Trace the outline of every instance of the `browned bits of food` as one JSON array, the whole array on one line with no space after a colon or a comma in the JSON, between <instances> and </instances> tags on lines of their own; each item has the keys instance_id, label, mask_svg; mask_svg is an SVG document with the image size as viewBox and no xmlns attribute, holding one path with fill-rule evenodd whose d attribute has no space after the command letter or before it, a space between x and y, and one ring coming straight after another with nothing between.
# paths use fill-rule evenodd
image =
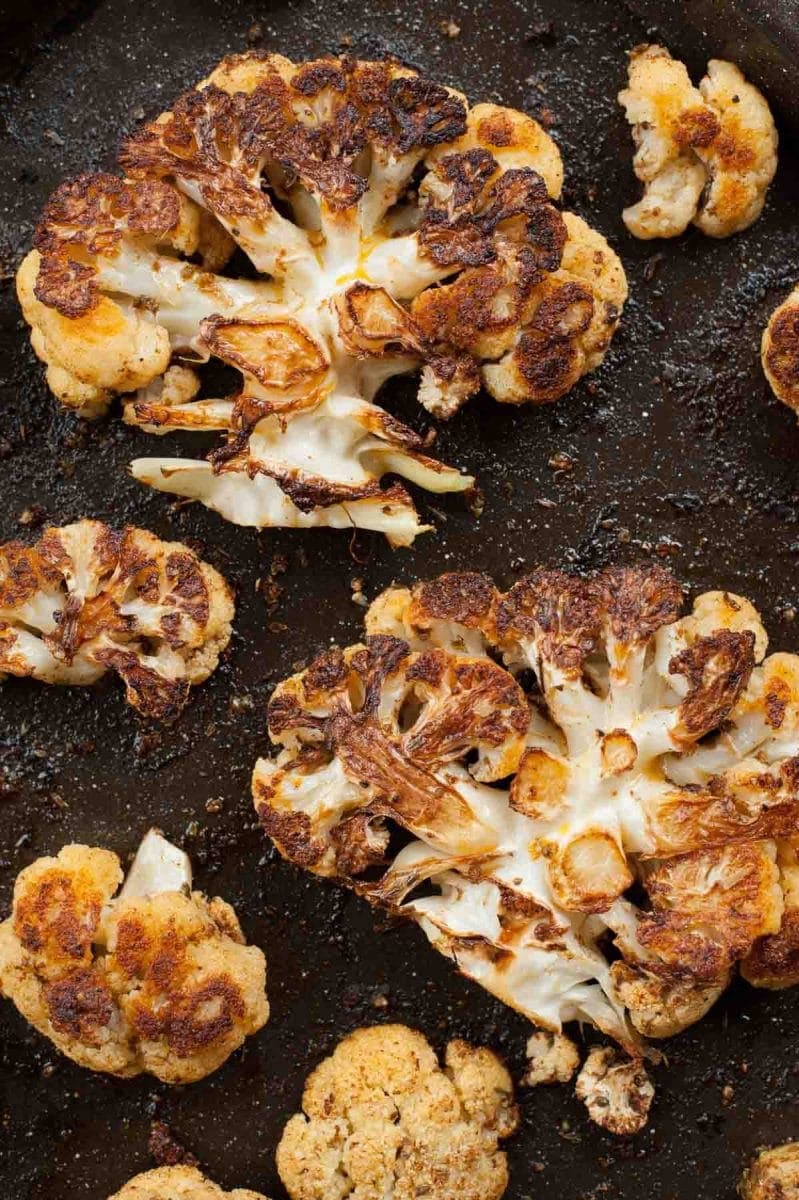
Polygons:
<instances>
[{"instance_id":1,"label":"browned bits of food","mask_svg":"<svg viewBox=\"0 0 799 1200\"><path fill-rule=\"evenodd\" d=\"M341 1200L352 1195L362 1200L423 1196L433 1200L500 1200L508 1183L507 1161L498 1143L515 1131L518 1121L511 1079L499 1059L486 1048L474 1048L461 1040L448 1043L443 1068L422 1034L397 1024L361 1029L345 1038L308 1078L303 1097L303 1111L289 1120L276 1154L279 1174L292 1200Z\"/></svg>"},{"instance_id":2,"label":"browned bits of food","mask_svg":"<svg viewBox=\"0 0 799 1200\"><path fill-rule=\"evenodd\" d=\"M745 230L759 217L777 166L777 131L766 100L733 63L712 59L698 89L693 86L685 66L660 45L640 45L630 53L628 86L618 97L633 128L635 176L645 185L642 200L622 212L625 223L631 234L642 239L679 236L692 221L705 235L720 238Z\"/></svg>"},{"instance_id":3,"label":"browned bits of food","mask_svg":"<svg viewBox=\"0 0 799 1200\"><path fill-rule=\"evenodd\" d=\"M188 1083L207 1076L266 1022L269 1012L265 994L265 959L259 948L246 946L234 910L220 898L209 899L192 889L188 859L153 830L146 836L120 893L122 874L118 857L110 851L79 845L65 846L56 857L39 859L20 873L15 885L12 915L0 925L0 990L32 1025L79 1065L125 1078L146 1072L167 1083Z\"/></svg>"},{"instance_id":4,"label":"browned bits of food","mask_svg":"<svg viewBox=\"0 0 799 1200\"><path fill-rule=\"evenodd\" d=\"M797 286L784 302L777 307L767 325L762 338L761 357L763 368L771 388L778 399L799 413L799 286Z\"/></svg>"},{"instance_id":5,"label":"browned bits of food","mask_svg":"<svg viewBox=\"0 0 799 1200\"><path fill-rule=\"evenodd\" d=\"M297 65L278 55L253 51L229 57L157 119L128 138L119 159L126 176L86 174L59 187L45 209L32 250L18 271L18 291L36 354L46 363L49 387L62 402L87 417L97 417L122 392L125 420L158 435L175 429L221 432L224 443L204 460L145 458L131 464L135 478L162 491L200 501L235 523L254 526L365 528L383 531L393 545L409 545L425 527L403 483L381 484L388 473L434 492L466 491L474 480L429 456L425 439L374 403L382 383L393 375L421 371L418 399L428 411L446 419L483 385L501 402L550 402L603 360L627 296L623 268L603 237L574 215L556 209L563 176L559 150L541 126L523 113L488 103L470 108L463 96L397 63L328 58ZM198 399L199 377L191 366L214 357L238 371L242 382L233 395ZM261 277L249 281L220 273L238 246Z\"/></svg>"},{"instance_id":6,"label":"browned bits of food","mask_svg":"<svg viewBox=\"0 0 799 1200\"><path fill-rule=\"evenodd\" d=\"M158 1168L141 1174L132 1179L108 1200L267 1200L262 1194L243 1189L226 1192L208 1179L197 1168L184 1166Z\"/></svg>"},{"instance_id":7,"label":"browned bits of food","mask_svg":"<svg viewBox=\"0 0 799 1200\"><path fill-rule=\"evenodd\" d=\"M782 1145L761 1151L743 1174L740 1182L739 1189L742 1200L796 1200L799 1195L799 1143L787 1143Z\"/></svg>"},{"instance_id":8,"label":"browned bits of food","mask_svg":"<svg viewBox=\"0 0 799 1200\"><path fill-rule=\"evenodd\" d=\"M795 834L799 812L799 658L777 652L766 657L767 639L758 614L747 599L720 591L699 596L686 616L679 583L660 565L610 568L588 578L539 569L502 594L481 574L451 574L412 588L391 587L367 610L365 643L329 653L277 687L270 705L270 731L281 752L256 764L253 797L264 828L284 855L318 874L338 879L374 902L417 920L431 941L467 975L553 1034L572 1019L593 1022L636 1058L644 1037L665 1038L702 1017L739 967L750 982L773 988L799 979L799 894ZM537 1080L574 1069L562 1046L533 1046ZM601 1096L623 1073L615 1064L606 1081L589 1090ZM392 852L394 827L403 829L403 849Z\"/></svg>"},{"instance_id":9,"label":"browned bits of food","mask_svg":"<svg viewBox=\"0 0 799 1200\"><path fill-rule=\"evenodd\" d=\"M618 1136L628 1136L639 1132L646 1123L655 1091L642 1063L626 1058L610 1047L592 1049L577 1078L575 1094L585 1104L592 1121Z\"/></svg>"},{"instance_id":10,"label":"browned bits of food","mask_svg":"<svg viewBox=\"0 0 799 1200\"><path fill-rule=\"evenodd\" d=\"M53 684L88 685L114 670L125 684L127 700L145 716L165 721L174 720L188 700L191 687L204 681L216 668L220 655L229 642L234 609L231 591L221 575L183 544L164 542L148 531L130 526L116 532L98 521L85 520L59 528L50 526L33 546L14 541L0 546L0 673L33 678Z\"/></svg>"}]
</instances>

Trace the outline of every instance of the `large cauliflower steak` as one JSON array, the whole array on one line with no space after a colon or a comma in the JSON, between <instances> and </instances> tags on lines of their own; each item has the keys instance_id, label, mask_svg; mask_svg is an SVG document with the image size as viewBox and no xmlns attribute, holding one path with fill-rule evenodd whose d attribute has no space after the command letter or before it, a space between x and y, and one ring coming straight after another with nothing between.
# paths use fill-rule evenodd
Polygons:
<instances>
[{"instance_id":1,"label":"large cauliflower steak","mask_svg":"<svg viewBox=\"0 0 799 1200\"><path fill-rule=\"evenodd\" d=\"M148 1073L170 1084L194 1082L210 1074L267 1021L269 1011L265 991L265 959L259 948L246 946L235 912L225 901L191 891L191 871L186 857L152 830L143 843L120 894L123 873L115 853L78 844L65 846L56 857L40 858L22 871L15 882L12 915L0 925L0 992L13 1002L22 1015L68 1057L86 1068L125 1077Z\"/></svg>"},{"instance_id":2,"label":"large cauliflower steak","mask_svg":"<svg viewBox=\"0 0 799 1200\"><path fill-rule=\"evenodd\" d=\"M51 527L31 546L15 541L0 545L0 674L34 678L52 684L89 685L112 670L124 681L128 701L147 717L171 721L188 701L190 688L210 677L230 639L234 608L231 590L221 575L182 543L163 542L147 530L127 526L118 532L95 520L82 520L66 527Z\"/></svg>"},{"instance_id":3,"label":"large cauliflower steak","mask_svg":"<svg viewBox=\"0 0 799 1200\"><path fill-rule=\"evenodd\" d=\"M195 1167L175 1166L159 1168L137 1175L108 1200L267 1200L262 1194L243 1189L226 1192L204 1176Z\"/></svg>"},{"instance_id":4,"label":"large cauliflower steak","mask_svg":"<svg viewBox=\"0 0 799 1200\"><path fill-rule=\"evenodd\" d=\"M430 939L460 970L539 1025L555 1032L571 1020L591 1021L636 1056L642 1037L670 1036L700 1018L723 991L739 964L750 981L777 988L799 978L799 889L794 838L799 812L799 658L766 652L767 638L756 611L746 599L722 592L702 594L682 617L682 588L661 566L613 567L587 579L539 569L502 594L481 574L451 574L410 589L392 588L370 606L364 644L329 652L275 689L268 724L281 753L256 763L253 796L263 827L286 857L318 874L340 880L372 901L416 920ZM391 854L393 826L404 830L400 852Z\"/></svg>"},{"instance_id":5,"label":"large cauliflower steak","mask_svg":"<svg viewBox=\"0 0 799 1200\"><path fill-rule=\"evenodd\" d=\"M360 1029L344 1039L307 1079L302 1104L304 1112L289 1119L277 1151L277 1171L292 1200L384 1200L411 1200L422 1195L433 1200L499 1200L509 1182L506 1157L497 1144L514 1132L518 1121L510 1075L490 1050L454 1040L447 1045L444 1068L439 1066L435 1053L422 1035L398 1024Z\"/></svg>"},{"instance_id":6,"label":"large cauliflower steak","mask_svg":"<svg viewBox=\"0 0 799 1200\"><path fill-rule=\"evenodd\" d=\"M470 108L462 96L396 63L328 58L296 66L280 55L253 53L230 56L168 111L128 139L119 158L126 176L84 175L59 187L45 210L32 249L18 273L18 292L37 355L47 364L50 388L65 403L89 418L105 411L114 393L130 393L124 419L155 433L219 430L226 440L207 460L154 457L133 462L134 477L162 491L201 501L235 523L253 526L360 526L383 531L394 545L408 545L424 527L403 484L380 485L384 474L399 476L435 493L467 489L473 480L429 456L428 441L374 403L380 385L392 375L421 370L419 400L431 413L449 417L483 384L500 402L553 401L602 360L626 298L625 272L605 240L577 217L557 211L563 169L555 143L531 117L489 103ZM199 380L190 365L214 358L240 372L241 384L233 396L197 398ZM219 273L237 246L260 277L252 280Z\"/></svg>"},{"instance_id":7,"label":"large cauliflower steak","mask_svg":"<svg viewBox=\"0 0 799 1200\"><path fill-rule=\"evenodd\" d=\"M746 229L759 217L777 166L778 135L767 101L733 63L712 59L698 89L693 86L684 64L672 58L665 46L639 45L629 54L629 85L617 96L633 129L635 175L645 185L641 201L623 211L624 224L634 236L643 239L678 236L692 222L707 236L722 238Z\"/></svg>"}]
</instances>

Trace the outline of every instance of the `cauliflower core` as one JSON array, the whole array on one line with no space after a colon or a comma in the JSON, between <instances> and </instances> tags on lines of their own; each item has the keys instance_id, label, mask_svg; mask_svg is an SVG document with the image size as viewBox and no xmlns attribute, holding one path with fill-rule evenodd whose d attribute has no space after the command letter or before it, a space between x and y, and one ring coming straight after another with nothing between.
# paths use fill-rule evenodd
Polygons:
<instances>
[{"instance_id":1,"label":"cauliflower core","mask_svg":"<svg viewBox=\"0 0 799 1200\"><path fill-rule=\"evenodd\" d=\"M774 311L763 334L761 350L761 359L764 371L771 387L778 399L799 413L799 284L783 303Z\"/></svg>"},{"instance_id":2,"label":"cauliflower core","mask_svg":"<svg viewBox=\"0 0 799 1200\"><path fill-rule=\"evenodd\" d=\"M108 1200L267 1200L262 1194L243 1189L235 1189L231 1192L226 1192L206 1178L196 1168L184 1166L160 1168L143 1173L131 1180Z\"/></svg>"},{"instance_id":3,"label":"cauliflower core","mask_svg":"<svg viewBox=\"0 0 799 1200\"><path fill-rule=\"evenodd\" d=\"M459 1040L448 1043L443 1070L424 1036L399 1024L361 1029L345 1038L308 1078L302 1101L304 1113L293 1116L286 1126L276 1154L279 1175L292 1200L385 1200L412 1200L423 1195L431 1200L499 1200L508 1183L506 1155L497 1148L500 1140L515 1132L518 1120L511 1079L498 1058L486 1048L476 1049Z\"/></svg>"},{"instance_id":4,"label":"cauliflower core","mask_svg":"<svg viewBox=\"0 0 799 1200\"><path fill-rule=\"evenodd\" d=\"M127 700L144 715L166 721L175 718L187 701L190 687L204 681L213 672L230 638L234 607L231 591L221 575L183 544L164 542L148 531L128 526L118 532L97 521L85 520L60 528L50 527L32 547L16 541L0 545L0 673L33 678L53 684L91 685L108 671L115 671L125 683Z\"/></svg>"},{"instance_id":5,"label":"cauliflower core","mask_svg":"<svg viewBox=\"0 0 799 1200\"><path fill-rule=\"evenodd\" d=\"M563 171L557 147L535 120L489 103L469 108L463 97L395 63L328 58L297 66L279 55L251 53L228 57L203 82L127 141L119 159L126 176L89 174L61 186L47 205L32 250L18 273L18 292L36 353L47 363L49 386L61 401L89 418L105 411L114 393L131 393L124 419L157 434L174 430L221 431L226 441L205 460L145 458L131 464L135 478L160 490L200 501L235 523L253 526L359 526L383 531L394 545L408 545L423 528L409 494L399 482L382 488L381 477L392 473L433 492L464 491L473 480L427 455L428 441L373 403L385 379L421 369L419 400L432 414L449 417L483 384L500 402L551 402L602 361L626 297L625 272L606 242L577 216L557 211ZM213 358L240 372L240 389L225 398L197 398L199 380L189 364ZM237 246L260 277L252 280L219 273Z\"/></svg>"},{"instance_id":6,"label":"cauliflower core","mask_svg":"<svg viewBox=\"0 0 799 1200\"><path fill-rule=\"evenodd\" d=\"M0 992L12 1001L23 1016L69 1058L86 1068L128 1078L146 1072L169 1084L194 1082L215 1071L244 1040L265 1025L269 1012L265 994L265 959L260 949L246 946L234 910L220 898L209 900L191 888L191 871L186 857L153 830L143 842L125 885L117 896L122 874L119 859L110 851L79 845L65 846L56 857L41 858L22 871L15 884L12 915L0 925Z\"/></svg>"},{"instance_id":7,"label":"cauliflower core","mask_svg":"<svg viewBox=\"0 0 799 1200\"><path fill-rule=\"evenodd\" d=\"M799 1200L799 1143L787 1143L761 1152L741 1177L740 1190L742 1200Z\"/></svg>"},{"instance_id":8,"label":"cauliflower core","mask_svg":"<svg viewBox=\"0 0 799 1200\"><path fill-rule=\"evenodd\" d=\"M799 979L799 884L795 837L799 805L799 657L778 653L765 657L768 638L751 603L723 591L703 594L684 617L681 587L662 566L614 567L588 579L539 569L502 594L481 574L450 574L412 589L392 588L373 603L366 616L366 643L325 653L303 672L279 684L269 706L270 733L282 752L256 763L253 800L265 829L286 857L320 875L339 879L373 902L417 920L433 944L470 977L539 1025L557 1033L568 1020L592 1021L634 1055L641 1054L641 1035L664 1038L697 1021L723 991L737 966L752 983L779 988Z\"/></svg>"},{"instance_id":9,"label":"cauliflower core","mask_svg":"<svg viewBox=\"0 0 799 1200\"><path fill-rule=\"evenodd\" d=\"M777 131L766 100L733 63L712 59L698 89L693 86L685 66L660 45L639 45L629 55L629 85L617 96L633 128L635 176L645 185L642 200L622 212L626 227L637 238L677 237L692 222L707 236L723 238L748 228L760 215L777 166Z\"/></svg>"}]
</instances>

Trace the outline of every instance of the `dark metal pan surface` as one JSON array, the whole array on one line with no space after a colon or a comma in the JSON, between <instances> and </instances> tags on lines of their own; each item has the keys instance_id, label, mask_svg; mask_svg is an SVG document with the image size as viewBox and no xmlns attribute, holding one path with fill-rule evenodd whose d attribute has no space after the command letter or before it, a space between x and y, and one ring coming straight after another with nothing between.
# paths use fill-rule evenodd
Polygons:
<instances>
[{"instance_id":1,"label":"dark metal pan surface","mask_svg":"<svg viewBox=\"0 0 799 1200\"><path fill-rule=\"evenodd\" d=\"M222 1185L254 1187L280 1200L273 1150L309 1071L346 1031L374 1021L404 1021L420 1027L439 1046L456 1034L503 1051L518 1077L528 1030L524 1022L456 975L413 927L391 929L363 903L280 862L254 824L247 785L254 758L266 749L265 704L274 682L333 639L345 643L359 635L362 612L351 600L351 581L359 576L370 598L389 582L460 568L486 569L504 586L537 562L589 568L612 560L662 556L691 588L725 587L745 592L761 607L775 647L799 650L799 429L792 414L772 400L759 368L758 343L766 317L799 276L799 169L789 135L783 138L780 170L762 219L745 234L717 244L693 232L673 244L638 244L624 232L619 209L635 195L629 133L614 97L625 75L625 51L654 32L614 0L440 0L421 6L390 0L297 0L261 5L233 0L63 0L40 11L20 3L7 13L0 117L0 267L3 278L0 356L0 536L19 536L23 511L59 524L88 514L117 525L130 520L170 537L194 539L238 589L238 617L231 652L176 726L160 730L139 721L115 687L67 691L11 680L0 688L0 911L6 910L14 877L25 864L73 839L130 851L153 822L192 852L198 885L235 903L249 938L266 948L271 968L272 1021L214 1077L172 1090L145 1078L124 1082L91 1074L61 1058L5 1004L0 1005L0 1200L102 1200L152 1161L147 1147L151 1121L162 1119ZM16 307L11 279L47 194L67 174L108 165L122 133L202 76L223 53L251 43L301 59L345 45L364 56L390 50L477 99L502 99L550 122L567 164L566 204L591 218L622 253L632 291L623 326L602 370L553 408L514 410L481 399L439 432L439 456L477 471L486 501L479 520L457 497L435 503L437 533L394 555L376 537L240 531L199 508L176 508L127 477L125 465L153 443L112 418L92 427L62 413L47 393ZM512 1200L537 1196L730 1200L743 1162L760 1143L799 1136L799 1010L796 993L768 994L736 985L701 1024L669 1043L649 1126L636 1140L617 1140L594 1127L568 1088L521 1092L523 1127L510 1146ZM408 390L397 388L388 403L423 427ZM558 450L573 456L575 469L558 475L548 464ZM700 71L705 61L691 44L688 64Z\"/></svg>"}]
</instances>

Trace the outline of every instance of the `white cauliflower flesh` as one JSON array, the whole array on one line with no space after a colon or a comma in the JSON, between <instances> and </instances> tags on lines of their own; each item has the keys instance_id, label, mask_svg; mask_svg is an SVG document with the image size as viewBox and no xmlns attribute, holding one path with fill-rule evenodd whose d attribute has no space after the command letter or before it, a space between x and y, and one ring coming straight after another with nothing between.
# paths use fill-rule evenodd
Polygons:
<instances>
[{"instance_id":1,"label":"white cauliflower flesh","mask_svg":"<svg viewBox=\"0 0 799 1200\"><path fill-rule=\"evenodd\" d=\"M12 913L0 926L0 993L12 1001L23 1016L69 1058L87 1068L127 1078L144 1072L172 1084L194 1082L216 1070L247 1038L264 1026L269 1014L265 990L265 959L259 948L246 946L235 912L225 901L191 890L191 872L187 857L153 830L146 837L120 892L123 875L118 857L110 851L79 845L65 846L56 857L39 859L23 870L15 883Z\"/></svg>"},{"instance_id":2,"label":"white cauliflower flesh","mask_svg":"<svg viewBox=\"0 0 799 1200\"><path fill-rule=\"evenodd\" d=\"M610 1047L592 1049L578 1077L574 1093L586 1106L592 1120L606 1130L619 1136L635 1134L645 1126L654 1094L654 1088L642 1064L622 1056Z\"/></svg>"},{"instance_id":3,"label":"white cauliflower flesh","mask_svg":"<svg viewBox=\"0 0 799 1200\"><path fill-rule=\"evenodd\" d=\"M618 97L633 128L635 176L645 185L642 200L622 212L626 226L634 236L644 239L678 236L693 222L704 234L721 239L748 228L760 214L777 166L777 131L766 100L733 63L712 59L698 89L693 86L685 66L672 58L665 46L641 44L630 53L628 86Z\"/></svg>"},{"instance_id":4,"label":"white cauliflower flesh","mask_svg":"<svg viewBox=\"0 0 799 1200\"><path fill-rule=\"evenodd\" d=\"M391 376L421 370L419 401L438 417L452 415L483 383L501 402L553 401L602 360L626 298L624 271L602 236L552 204L561 191L562 168L556 144L529 116L487 103L470 110L463 97L395 63L329 58L296 66L281 56L254 52L232 56L159 118L129 138L119 159L127 177L88 174L62 186L52 197L18 277L18 292L36 353L47 363L50 387L64 403L91 417L105 410L115 393L129 393L124 420L158 434L174 430L219 431L226 440L206 460L154 457L132 463L134 477L164 492L200 501L235 523L252 526L356 526L383 531L393 545L408 545L425 527L402 483L380 486L384 475L398 476L432 492L463 491L474 481L428 456L428 441L374 403L380 386ZM240 373L241 384L233 396L197 398L199 381L189 367L214 357ZM237 245L261 277L253 281L219 273Z\"/></svg>"},{"instance_id":5,"label":"white cauliflower flesh","mask_svg":"<svg viewBox=\"0 0 799 1200\"><path fill-rule=\"evenodd\" d=\"M270 733L282 750L255 765L254 802L265 830L285 856L315 873L338 879L372 901L416 920L433 943L466 974L543 1028L557 1033L570 1020L593 1022L635 1056L642 1054L641 1036L667 1037L700 1018L743 962L753 981L776 987L792 981L798 961L790 844L799 813L799 658L779 653L765 658L767 639L757 613L746 599L721 592L706 593L681 617L682 589L662 566L614 567L586 579L539 569L502 595L484 575L453 574L411 589L392 588L366 614L366 644L325 653L306 670L279 685L270 703ZM399 826L405 845L393 855L391 832ZM615 938L614 961L605 955Z\"/></svg>"},{"instance_id":6,"label":"white cauliflower flesh","mask_svg":"<svg viewBox=\"0 0 799 1200\"><path fill-rule=\"evenodd\" d=\"M493 1052L458 1041L449 1042L442 1069L433 1050L422 1034L397 1024L361 1029L345 1038L307 1079L302 1102L303 1111L289 1120L276 1153L278 1172L291 1200L384 1200L388 1196L403 1200L424 1196L430 1200L500 1200L508 1183L507 1161L498 1143L514 1132L518 1121L511 1078Z\"/></svg>"},{"instance_id":7,"label":"white cauliflower flesh","mask_svg":"<svg viewBox=\"0 0 799 1200\"><path fill-rule=\"evenodd\" d=\"M204 681L216 668L220 655L229 642L234 609L232 593L221 575L182 543L164 542L148 531L129 526L118 532L97 521L85 520L64 527L51 527L31 546L15 541L0 545L0 674L34 678L52 684L89 685L111 670L117 673L125 684L128 701L146 717L172 721L188 701L190 688Z\"/></svg>"},{"instance_id":8,"label":"white cauliflower flesh","mask_svg":"<svg viewBox=\"0 0 799 1200\"><path fill-rule=\"evenodd\" d=\"M799 284L781 305L774 311L764 331L761 348L761 361L768 381L776 397L799 414Z\"/></svg>"},{"instance_id":9,"label":"white cauliflower flesh","mask_svg":"<svg viewBox=\"0 0 799 1200\"><path fill-rule=\"evenodd\" d=\"M799 1143L792 1142L761 1151L743 1174L739 1189L742 1200L799 1200Z\"/></svg>"},{"instance_id":10,"label":"white cauliflower flesh","mask_svg":"<svg viewBox=\"0 0 799 1200\"><path fill-rule=\"evenodd\" d=\"M576 1072L580 1062L579 1052L574 1042L564 1034L541 1030L531 1034L526 1046L528 1068L521 1081L530 1087L544 1084L568 1082Z\"/></svg>"},{"instance_id":11,"label":"white cauliflower flesh","mask_svg":"<svg viewBox=\"0 0 799 1200\"><path fill-rule=\"evenodd\" d=\"M186 1166L176 1166L159 1168L137 1175L108 1200L267 1200L262 1194L243 1189L226 1192L204 1176L197 1168Z\"/></svg>"}]
</instances>

